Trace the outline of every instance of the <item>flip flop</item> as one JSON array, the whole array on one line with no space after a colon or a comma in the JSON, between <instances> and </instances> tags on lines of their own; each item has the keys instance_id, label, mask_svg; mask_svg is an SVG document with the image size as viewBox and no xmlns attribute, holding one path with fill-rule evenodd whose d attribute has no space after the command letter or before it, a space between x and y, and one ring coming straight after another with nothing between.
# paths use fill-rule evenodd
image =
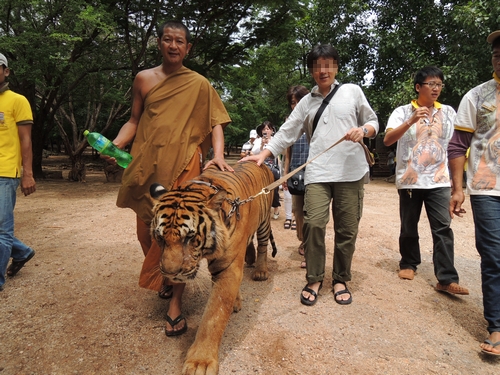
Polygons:
<instances>
[{"instance_id":1,"label":"flip flop","mask_svg":"<svg viewBox=\"0 0 500 375\"><path fill-rule=\"evenodd\" d=\"M494 347L495 348L498 346L500 346L500 341L493 343L491 340L487 339L483 342ZM500 353L496 353L489 351L486 350L482 348L481 347L481 351L486 354L494 356L500 356Z\"/></svg>"},{"instance_id":2,"label":"flip flop","mask_svg":"<svg viewBox=\"0 0 500 375\"><path fill-rule=\"evenodd\" d=\"M181 335L187 331L187 322L184 316L182 314L177 317L177 318L173 320L167 314L166 319L170 326L173 328L183 320L185 321L184 327L179 330L170 330L170 331L165 328L165 332L166 336L170 337L173 336L177 336Z\"/></svg>"},{"instance_id":3,"label":"flip flop","mask_svg":"<svg viewBox=\"0 0 500 375\"><path fill-rule=\"evenodd\" d=\"M12 261L6 272L7 276L12 277L16 275L24 266L27 262L33 258L35 254L35 253L34 249L27 258L21 261Z\"/></svg>"},{"instance_id":4,"label":"flip flop","mask_svg":"<svg viewBox=\"0 0 500 375\"><path fill-rule=\"evenodd\" d=\"M173 286L171 285L163 284L161 289L158 293L158 296L163 299L169 299L172 297L173 293Z\"/></svg>"}]
</instances>

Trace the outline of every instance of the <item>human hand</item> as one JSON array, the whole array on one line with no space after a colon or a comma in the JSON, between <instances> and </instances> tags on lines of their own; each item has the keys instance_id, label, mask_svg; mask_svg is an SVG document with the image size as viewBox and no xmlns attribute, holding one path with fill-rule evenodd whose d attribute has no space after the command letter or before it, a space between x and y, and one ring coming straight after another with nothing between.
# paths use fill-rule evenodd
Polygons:
<instances>
[{"instance_id":1,"label":"human hand","mask_svg":"<svg viewBox=\"0 0 500 375\"><path fill-rule=\"evenodd\" d=\"M100 153L100 158L104 160L108 163L112 165L117 165L116 159L107 155L101 154Z\"/></svg>"},{"instance_id":2,"label":"human hand","mask_svg":"<svg viewBox=\"0 0 500 375\"><path fill-rule=\"evenodd\" d=\"M261 152L260 154L247 156L239 160L238 163L248 161L256 162L259 166L263 163L266 157L264 152Z\"/></svg>"},{"instance_id":3,"label":"human hand","mask_svg":"<svg viewBox=\"0 0 500 375\"><path fill-rule=\"evenodd\" d=\"M407 120L409 125L410 126L415 123L422 119L427 119L430 113L430 112L429 108L424 106L425 107L420 107L414 110L411 117Z\"/></svg>"},{"instance_id":4,"label":"human hand","mask_svg":"<svg viewBox=\"0 0 500 375\"><path fill-rule=\"evenodd\" d=\"M450 200L450 209L449 207L450 215L453 219L455 215L459 217L463 217L463 214L467 213L466 212L466 210L462 208L462 205L464 201L465 197L463 191L459 190L461 191L454 192Z\"/></svg>"},{"instance_id":5,"label":"human hand","mask_svg":"<svg viewBox=\"0 0 500 375\"><path fill-rule=\"evenodd\" d=\"M225 171L234 172L234 169L225 161L224 157L214 157L214 158L206 163L203 169L204 170L205 170L212 165L216 165L221 171Z\"/></svg>"},{"instance_id":6,"label":"human hand","mask_svg":"<svg viewBox=\"0 0 500 375\"><path fill-rule=\"evenodd\" d=\"M345 134L345 140L348 140L354 142L359 142L363 140L364 134L362 127L355 127L351 129Z\"/></svg>"},{"instance_id":7,"label":"human hand","mask_svg":"<svg viewBox=\"0 0 500 375\"><path fill-rule=\"evenodd\" d=\"M22 179L21 180L21 190L24 195L27 196L35 192L36 190L36 183L33 177L34 176L29 176L23 175Z\"/></svg>"}]
</instances>

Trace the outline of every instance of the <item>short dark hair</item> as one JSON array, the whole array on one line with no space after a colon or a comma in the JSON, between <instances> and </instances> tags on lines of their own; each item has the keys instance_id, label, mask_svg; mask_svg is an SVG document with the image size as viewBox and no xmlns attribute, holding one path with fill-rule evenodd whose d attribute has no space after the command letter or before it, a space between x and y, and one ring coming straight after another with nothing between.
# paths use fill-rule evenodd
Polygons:
<instances>
[{"instance_id":1,"label":"short dark hair","mask_svg":"<svg viewBox=\"0 0 500 375\"><path fill-rule=\"evenodd\" d=\"M442 71L442 70L435 66L428 66L419 70L415 73L414 80L413 85L414 83L414 90L418 95L418 91L416 89L416 85L418 84L422 85L428 77L437 77L441 79L441 81L444 81L444 75Z\"/></svg>"},{"instance_id":2,"label":"short dark hair","mask_svg":"<svg viewBox=\"0 0 500 375\"><path fill-rule=\"evenodd\" d=\"M258 129L256 129L259 136L260 137L262 137L263 132L262 134L263 129L267 126L268 128L272 130L273 134L277 131L276 130L274 126L271 122L266 120L267 121L265 121L256 128Z\"/></svg>"},{"instance_id":3,"label":"short dark hair","mask_svg":"<svg viewBox=\"0 0 500 375\"><path fill-rule=\"evenodd\" d=\"M337 67L340 64L338 51L334 47L329 44L319 44L314 46L307 56L307 66L310 71L313 67L313 63L320 58L333 58L337 63Z\"/></svg>"},{"instance_id":4,"label":"short dark hair","mask_svg":"<svg viewBox=\"0 0 500 375\"><path fill-rule=\"evenodd\" d=\"M288 90L286 95L289 106L291 107L291 103L294 97L297 101L299 101L305 96L309 93L309 90L305 87L301 85L297 85L295 86L291 86Z\"/></svg>"},{"instance_id":5,"label":"short dark hair","mask_svg":"<svg viewBox=\"0 0 500 375\"><path fill-rule=\"evenodd\" d=\"M188 29L181 21L173 20L169 20L162 24L162 25L158 27L157 32L158 38L161 39L163 35L165 27L166 28L180 29L184 30L186 38L187 43L191 43L191 35Z\"/></svg>"}]
</instances>

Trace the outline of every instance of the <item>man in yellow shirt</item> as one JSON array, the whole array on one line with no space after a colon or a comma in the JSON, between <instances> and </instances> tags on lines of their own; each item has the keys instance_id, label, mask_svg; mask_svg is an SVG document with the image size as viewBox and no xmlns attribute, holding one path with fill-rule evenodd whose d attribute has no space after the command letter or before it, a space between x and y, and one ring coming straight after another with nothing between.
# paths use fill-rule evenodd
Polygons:
<instances>
[{"instance_id":1,"label":"man in yellow shirt","mask_svg":"<svg viewBox=\"0 0 500 375\"><path fill-rule=\"evenodd\" d=\"M21 190L26 196L37 190L32 170L32 152L31 129L33 122L33 118L29 102L25 97L10 90L6 79L10 74L7 58L0 52L0 291L2 291L5 283L5 273L9 276L15 276L24 265L35 255L35 251L23 243L14 236L14 209L16 201L16 189L21 184ZM10 257L13 259L11 265L7 268Z\"/></svg>"}]
</instances>

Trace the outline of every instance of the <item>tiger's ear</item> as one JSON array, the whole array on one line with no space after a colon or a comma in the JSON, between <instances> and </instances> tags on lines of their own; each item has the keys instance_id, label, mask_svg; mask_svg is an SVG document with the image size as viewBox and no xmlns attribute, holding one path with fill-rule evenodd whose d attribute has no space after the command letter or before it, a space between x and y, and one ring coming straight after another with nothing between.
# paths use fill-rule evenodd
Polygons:
<instances>
[{"instance_id":1,"label":"tiger's ear","mask_svg":"<svg viewBox=\"0 0 500 375\"><path fill-rule=\"evenodd\" d=\"M225 190L219 190L208 202L207 206L211 209L218 211L219 211L222 205L222 204L226 198L227 194Z\"/></svg>"},{"instance_id":2,"label":"tiger's ear","mask_svg":"<svg viewBox=\"0 0 500 375\"><path fill-rule=\"evenodd\" d=\"M167 192L167 190L162 185L157 183L153 183L150 187L150 194L152 198L157 199Z\"/></svg>"}]
</instances>

